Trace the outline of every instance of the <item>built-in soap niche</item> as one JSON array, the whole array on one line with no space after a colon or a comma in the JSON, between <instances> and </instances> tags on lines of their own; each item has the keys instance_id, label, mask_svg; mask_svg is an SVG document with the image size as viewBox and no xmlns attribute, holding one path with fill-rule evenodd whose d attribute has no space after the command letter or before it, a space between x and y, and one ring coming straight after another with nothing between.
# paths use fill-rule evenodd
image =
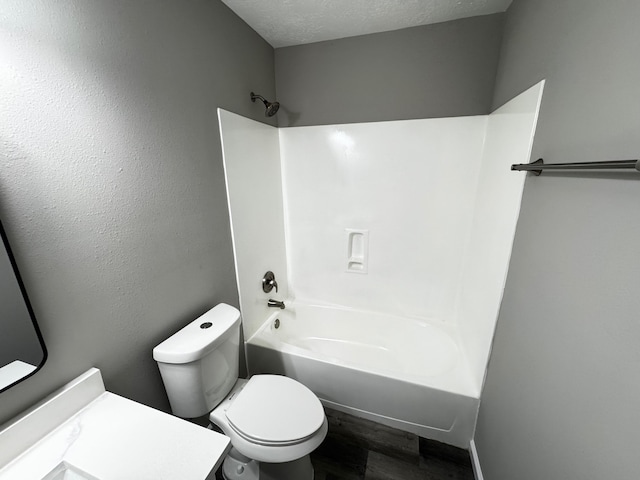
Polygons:
<instances>
[{"instance_id":1,"label":"built-in soap niche","mask_svg":"<svg viewBox=\"0 0 640 480\"><path fill-rule=\"evenodd\" d=\"M350 273L355 273L366 274L368 270L368 251L369 231L362 229L352 229L345 229L347 246L347 254L346 271Z\"/></svg>"}]
</instances>

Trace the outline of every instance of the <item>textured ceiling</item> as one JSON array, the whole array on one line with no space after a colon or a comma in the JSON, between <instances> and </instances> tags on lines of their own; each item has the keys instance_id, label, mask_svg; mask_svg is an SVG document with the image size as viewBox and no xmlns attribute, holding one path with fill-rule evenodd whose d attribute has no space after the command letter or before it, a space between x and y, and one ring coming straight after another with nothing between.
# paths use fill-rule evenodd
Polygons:
<instances>
[{"instance_id":1,"label":"textured ceiling","mask_svg":"<svg viewBox=\"0 0 640 480\"><path fill-rule=\"evenodd\" d=\"M275 48L398 29L505 11L513 0L221 0Z\"/></svg>"}]
</instances>

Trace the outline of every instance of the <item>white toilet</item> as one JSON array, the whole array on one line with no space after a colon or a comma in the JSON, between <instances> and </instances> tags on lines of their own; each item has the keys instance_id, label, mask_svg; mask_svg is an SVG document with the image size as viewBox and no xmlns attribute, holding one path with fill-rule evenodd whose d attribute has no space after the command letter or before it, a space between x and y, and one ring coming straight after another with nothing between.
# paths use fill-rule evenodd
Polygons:
<instances>
[{"instance_id":1,"label":"white toilet","mask_svg":"<svg viewBox=\"0 0 640 480\"><path fill-rule=\"evenodd\" d=\"M313 473L309 454L321 444L327 434L327 422L321 402L308 388L293 379L276 375L255 375L248 380L238 379L240 338L240 312L232 306L219 304L154 348L153 355L158 364L173 413L184 418L200 417L210 412L209 419L231 439L232 448L223 465L223 477L228 480L313 480Z\"/></svg>"}]
</instances>

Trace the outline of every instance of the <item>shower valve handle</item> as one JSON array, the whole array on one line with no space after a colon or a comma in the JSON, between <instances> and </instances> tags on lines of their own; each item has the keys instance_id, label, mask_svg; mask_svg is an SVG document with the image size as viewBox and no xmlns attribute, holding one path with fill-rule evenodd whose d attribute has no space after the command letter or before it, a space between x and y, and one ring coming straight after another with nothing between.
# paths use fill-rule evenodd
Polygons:
<instances>
[{"instance_id":1,"label":"shower valve handle","mask_svg":"<svg viewBox=\"0 0 640 480\"><path fill-rule=\"evenodd\" d=\"M272 291L275 287L276 294L278 291L278 285L275 279L275 274L271 271L267 271L264 276L262 280L262 286L263 292L268 293Z\"/></svg>"}]
</instances>

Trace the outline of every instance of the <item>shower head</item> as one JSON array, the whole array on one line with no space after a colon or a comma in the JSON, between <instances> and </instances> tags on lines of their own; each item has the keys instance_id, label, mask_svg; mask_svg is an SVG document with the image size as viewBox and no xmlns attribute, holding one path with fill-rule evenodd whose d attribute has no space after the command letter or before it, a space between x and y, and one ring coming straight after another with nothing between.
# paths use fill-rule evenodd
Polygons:
<instances>
[{"instance_id":1,"label":"shower head","mask_svg":"<svg viewBox=\"0 0 640 480\"><path fill-rule=\"evenodd\" d=\"M252 102L255 102L256 99L260 99L264 104L266 109L265 114L266 117L270 117L274 116L277 112L280 106L279 102L270 102L260 95L258 95L253 92L250 93Z\"/></svg>"}]
</instances>

